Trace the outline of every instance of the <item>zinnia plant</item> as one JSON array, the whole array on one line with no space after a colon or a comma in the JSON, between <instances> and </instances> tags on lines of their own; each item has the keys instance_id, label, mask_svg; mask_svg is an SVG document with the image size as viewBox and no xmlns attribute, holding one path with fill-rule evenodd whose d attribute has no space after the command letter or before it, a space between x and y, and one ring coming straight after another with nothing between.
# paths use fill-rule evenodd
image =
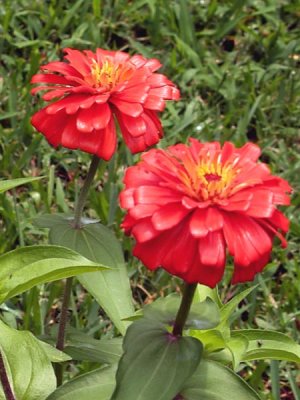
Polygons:
<instances>
[{"instance_id":1,"label":"zinnia plant","mask_svg":"<svg viewBox=\"0 0 300 400\"><path fill-rule=\"evenodd\" d=\"M191 138L191 145L178 144L163 150L154 149L142 155L142 160L137 165L127 169L124 181L125 187L120 198L121 206L128 211L123 223L125 233L133 235L136 241L133 253L151 270L162 267L170 273L180 277L189 283L201 283L213 288L222 279L226 260L226 248L234 261L233 283L253 280L255 274L261 271L269 261L274 235L281 240L282 246L287 246L283 235L288 231L289 221L277 208L278 205L288 205L291 188L285 180L271 174L270 169L263 163L259 163L260 148L250 142L237 149L232 143L226 142L222 148L219 142L203 143Z\"/></svg>"},{"instance_id":2,"label":"zinnia plant","mask_svg":"<svg viewBox=\"0 0 300 400\"><path fill-rule=\"evenodd\" d=\"M41 67L43 73L34 75L30 83L42 85L32 88L32 94L42 91L46 91L42 97L45 101L56 100L32 116L32 125L46 137L49 143L54 146L60 145L72 149L80 149L109 161L115 150L117 141L115 118L118 122L124 139L132 153L140 152L157 143L164 133L157 113L164 109L166 100L179 100L179 90L162 74L154 73L162 66L157 59L147 59L140 55L131 56L125 52L117 51L109 51L97 48L96 52L65 49L67 62L53 61Z\"/></svg>"}]
</instances>

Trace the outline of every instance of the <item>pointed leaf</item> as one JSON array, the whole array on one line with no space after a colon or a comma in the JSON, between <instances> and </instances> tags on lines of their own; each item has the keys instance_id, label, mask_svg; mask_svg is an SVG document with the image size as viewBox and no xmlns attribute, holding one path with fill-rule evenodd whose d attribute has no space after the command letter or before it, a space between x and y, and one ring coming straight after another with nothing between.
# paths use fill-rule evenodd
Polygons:
<instances>
[{"instance_id":1,"label":"pointed leaf","mask_svg":"<svg viewBox=\"0 0 300 400\"><path fill-rule=\"evenodd\" d=\"M241 330L232 332L233 337L240 337L241 335L247 339L249 343L247 351L242 358L243 361L249 361L261 359L266 359L283 360L300 363L300 345L295 342L289 337L279 332L273 331L266 331L258 329L250 329L248 330Z\"/></svg>"},{"instance_id":2,"label":"pointed leaf","mask_svg":"<svg viewBox=\"0 0 300 400\"><path fill-rule=\"evenodd\" d=\"M204 347L205 353L209 353L226 348L226 343L221 332L219 330L211 329L210 330L204 331L194 330L190 331L191 336L192 336L200 340Z\"/></svg>"},{"instance_id":3,"label":"pointed leaf","mask_svg":"<svg viewBox=\"0 0 300 400\"><path fill-rule=\"evenodd\" d=\"M183 388L180 393L181 399L188 400L260 400L260 398L256 392L239 376L235 374L232 370L216 362L202 359L196 371L191 378L187 380Z\"/></svg>"},{"instance_id":4,"label":"pointed leaf","mask_svg":"<svg viewBox=\"0 0 300 400\"><path fill-rule=\"evenodd\" d=\"M68 354L57 349L51 345L47 343L40 340L38 340L39 343L45 352L49 360L53 363L59 362L63 362L68 361L72 359Z\"/></svg>"},{"instance_id":5,"label":"pointed leaf","mask_svg":"<svg viewBox=\"0 0 300 400\"><path fill-rule=\"evenodd\" d=\"M56 386L56 378L50 361L48 356L39 342L29 331L17 331L7 326L0 320L0 347L9 381L16 398L24 400L38 400L45 399L49 394L55 390ZM0 398L5 399L4 393L0 384Z\"/></svg>"},{"instance_id":6,"label":"pointed leaf","mask_svg":"<svg viewBox=\"0 0 300 400\"><path fill-rule=\"evenodd\" d=\"M29 289L38 284L49 282L72 276L86 272L95 271L108 268L87 259L74 251L64 247L58 246L51 246L29 246L20 248L4 254L0 256L0 302L3 302L7 299L15 296Z\"/></svg>"},{"instance_id":7,"label":"pointed leaf","mask_svg":"<svg viewBox=\"0 0 300 400\"><path fill-rule=\"evenodd\" d=\"M195 293L193 302L199 302L203 301L208 297L212 299L220 309L223 305L219 296L218 292L218 288L216 287L213 289L207 286L198 283Z\"/></svg>"},{"instance_id":8,"label":"pointed leaf","mask_svg":"<svg viewBox=\"0 0 300 400\"><path fill-rule=\"evenodd\" d=\"M232 355L232 359L233 369L236 371L238 368L241 361L244 357L248 347L249 342L248 341L246 337L242 335L238 335L240 336L232 337L226 341L226 347L228 348Z\"/></svg>"},{"instance_id":9,"label":"pointed leaf","mask_svg":"<svg viewBox=\"0 0 300 400\"><path fill-rule=\"evenodd\" d=\"M91 337L81 332L72 332L67 335L66 344L64 351L71 356L73 360L81 360L102 363L112 364L118 362L122 354L122 338L104 339L98 340Z\"/></svg>"},{"instance_id":10,"label":"pointed leaf","mask_svg":"<svg viewBox=\"0 0 300 400\"><path fill-rule=\"evenodd\" d=\"M236 309L239 303L249 294L253 291L256 286L253 286L243 291L235 296L227 303L222 307L220 311L221 313L221 323L226 323L229 319L232 314Z\"/></svg>"},{"instance_id":11,"label":"pointed leaf","mask_svg":"<svg viewBox=\"0 0 300 400\"><path fill-rule=\"evenodd\" d=\"M120 361L116 377L117 381L117 386L111 400L172 400L181 388L186 380L192 375L200 361L202 352L202 345L198 340L190 337L175 337L167 331L162 323L155 323L151 320L144 318L133 323L128 329L124 341L124 354Z\"/></svg>"},{"instance_id":12,"label":"pointed leaf","mask_svg":"<svg viewBox=\"0 0 300 400\"><path fill-rule=\"evenodd\" d=\"M6 180L0 181L0 193L2 193L6 191L21 185L32 182L38 180L42 179L44 177L30 177L28 178L19 178L10 180Z\"/></svg>"},{"instance_id":13,"label":"pointed leaf","mask_svg":"<svg viewBox=\"0 0 300 400\"><path fill-rule=\"evenodd\" d=\"M107 367L101 368L80 376L68 382L53 392L46 400L80 400L84 399L91 400L110 400L113 391L115 386L115 366L113 367Z\"/></svg>"},{"instance_id":14,"label":"pointed leaf","mask_svg":"<svg viewBox=\"0 0 300 400\"><path fill-rule=\"evenodd\" d=\"M121 320L134 313L130 288L129 281L120 244L110 229L92 220L83 220L83 227L80 229L74 229L71 224L73 217L69 217L64 215L46 215L37 220L38 226L50 228L49 240L53 244L59 244L71 248L91 260L111 268L109 271L81 275L78 278L82 284L94 297L111 319L123 335L129 323Z\"/></svg>"}]
</instances>

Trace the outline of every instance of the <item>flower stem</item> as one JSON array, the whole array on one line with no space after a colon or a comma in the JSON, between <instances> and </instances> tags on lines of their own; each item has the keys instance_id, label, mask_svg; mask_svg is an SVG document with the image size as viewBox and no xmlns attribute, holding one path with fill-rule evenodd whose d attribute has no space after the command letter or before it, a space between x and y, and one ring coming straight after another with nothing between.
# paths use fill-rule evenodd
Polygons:
<instances>
[{"instance_id":1,"label":"flower stem","mask_svg":"<svg viewBox=\"0 0 300 400\"><path fill-rule=\"evenodd\" d=\"M2 385L3 391L5 395L6 400L16 400L11 387L10 384L5 367L4 361L2 355L1 351L0 354L0 380Z\"/></svg>"},{"instance_id":2,"label":"flower stem","mask_svg":"<svg viewBox=\"0 0 300 400\"><path fill-rule=\"evenodd\" d=\"M77 203L75 207L73 226L74 229L81 229L81 219L85 203L88 193L90 187L92 183L101 159L94 155L92 160L85 180L78 199ZM63 300L60 317L57 340L56 347L59 350L63 351L65 343L65 332L67 323L68 315L68 310L72 289L73 277L71 277L66 279L64 291ZM56 376L57 380L57 385L60 386L63 380L63 364L56 364L55 369Z\"/></svg>"},{"instance_id":3,"label":"flower stem","mask_svg":"<svg viewBox=\"0 0 300 400\"><path fill-rule=\"evenodd\" d=\"M100 158L98 156L94 155L91 162L85 181L80 193L75 209L75 214L74 219L73 226L76 230L81 228L81 219L87 195L90 187L92 183L98 167L100 162Z\"/></svg>"},{"instance_id":4,"label":"flower stem","mask_svg":"<svg viewBox=\"0 0 300 400\"><path fill-rule=\"evenodd\" d=\"M194 295L197 285L197 283L193 284L190 284L186 283L183 291L183 295L179 309L177 313L175 321L172 332L174 336L182 336L182 334L190 309L193 299Z\"/></svg>"}]
</instances>

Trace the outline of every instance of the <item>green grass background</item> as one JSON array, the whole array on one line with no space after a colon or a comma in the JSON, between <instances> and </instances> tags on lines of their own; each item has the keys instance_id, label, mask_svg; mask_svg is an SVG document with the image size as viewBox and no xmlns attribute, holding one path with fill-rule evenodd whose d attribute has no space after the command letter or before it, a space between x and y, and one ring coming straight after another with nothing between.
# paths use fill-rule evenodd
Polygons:
<instances>
[{"instance_id":1,"label":"green grass background","mask_svg":"<svg viewBox=\"0 0 300 400\"><path fill-rule=\"evenodd\" d=\"M139 0L135 1L117 0L1 0L0 11L0 178L47 175L45 180L0 195L0 253L25 245L46 242L47 233L33 226L32 219L43 212L65 212L72 209L90 158L87 154L66 149L54 150L30 124L30 116L42 106L42 101L30 95L30 78L44 62L61 58L63 47L93 50L97 47L116 49L158 58L163 64L162 72L178 85L182 93L181 101L169 103L162 117L166 137L157 146L162 147L179 142L186 142L190 136L203 140L230 140L239 146L250 140L262 147L261 160L269 164L272 170L290 182L294 190L292 204L287 211L292 223L288 236L289 248L283 251L278 245L274 250L272 262L257 279L259 286L253 295L241 305L236 315L236 326L275 329L287 333L299 341L300 321L299 303L300 291L299 245L300 227L299 215L300 135L300 2L279 0L230 1L204 0ZM118 206L118 193L121 187L124 167L138 160L138 156L132 157L120 140L118 151L108 164L103 164L98 173L94 191L90 195L88 213L112 227L123 242L137 307L178 289L179 281L163 272L149 273L130 254L131 241L123 236L118 226L123 215ZM48 333L56 321L62 284L58 283L36 288L1 307L1 316L7 323L20 329L29 329L37 335ZM274 362L262 361L245 367L242 372L253 387L263 392L266 400L300 399L296 389L297 366ZM114 335L114 329L93 299L77 284L72 301L72 321L75 326L96 337ZM220 286L221 297L226 300L246 286L230 287L230 277L228 273ZM67 372L70 377L95 367L90 363L74 363Z\"/></svg>"}]
</instances>

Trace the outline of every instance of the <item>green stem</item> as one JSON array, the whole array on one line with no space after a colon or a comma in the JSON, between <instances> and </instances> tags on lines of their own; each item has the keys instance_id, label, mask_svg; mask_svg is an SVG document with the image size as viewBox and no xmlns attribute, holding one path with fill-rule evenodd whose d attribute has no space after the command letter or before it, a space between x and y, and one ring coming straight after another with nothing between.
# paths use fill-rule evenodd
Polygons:
<instances>
[{"instance_id":1,"label":"green stem","mask_svg":"<svg viewBox=\"0 0 300 400\"><path fill-rule=\"evenodd\" d=\"M4 361L2 355L1 351L0 354L0 380L2 385L3 391L5 395L6 400L16 400L11 387L10 384L5 367Z\"/></svg>"},{"instance_id":2,"label":"green stem","mask_svg":"<svg viewBox=\"0 0 300 400\"><path fill-rule=\"evenodd\" d=\"M75 207L73 227L75 229L81 229L81 219L83 211L87 196L95 175L100 162L100 160L95 154L92 160L85 180ZM56 347L59 350L63 351L65 344L65 334L68 316L68 310L72 289L73 278L71 277L66 280L64 291L63 300L60 317L57 340ZM60 386L63 380L63 364L56 364L55 369L56 376L57 380L57 385Z\"/></svg>"},{"instance_id":3,"label":"green stem","mask_svg":"<svg viewBox=\"0 0 300 400\"><path fill-rule=\"evenodd\" d=\"M176 317L172 332L174 336L182 336L182 333L190 310L197 284L190 284L186 283L183 292L183 294L180 306L178 311Z\"/></svg>"},{"instance_id":4,"label":"green stem","mask_svg":"<svg viewBox=\"0 0 300 400\"><path fill-rule=\"evenodd\" d=\"M82 214L88 193L90 187L92 183L98 167L100 162L100 158L97 157L99 156L94 155L92 160L83 186L80 193L75 209L75 214L74 219L73 226L76 230L81 228L81 220Z\"/></svg>"}]
</instances>

